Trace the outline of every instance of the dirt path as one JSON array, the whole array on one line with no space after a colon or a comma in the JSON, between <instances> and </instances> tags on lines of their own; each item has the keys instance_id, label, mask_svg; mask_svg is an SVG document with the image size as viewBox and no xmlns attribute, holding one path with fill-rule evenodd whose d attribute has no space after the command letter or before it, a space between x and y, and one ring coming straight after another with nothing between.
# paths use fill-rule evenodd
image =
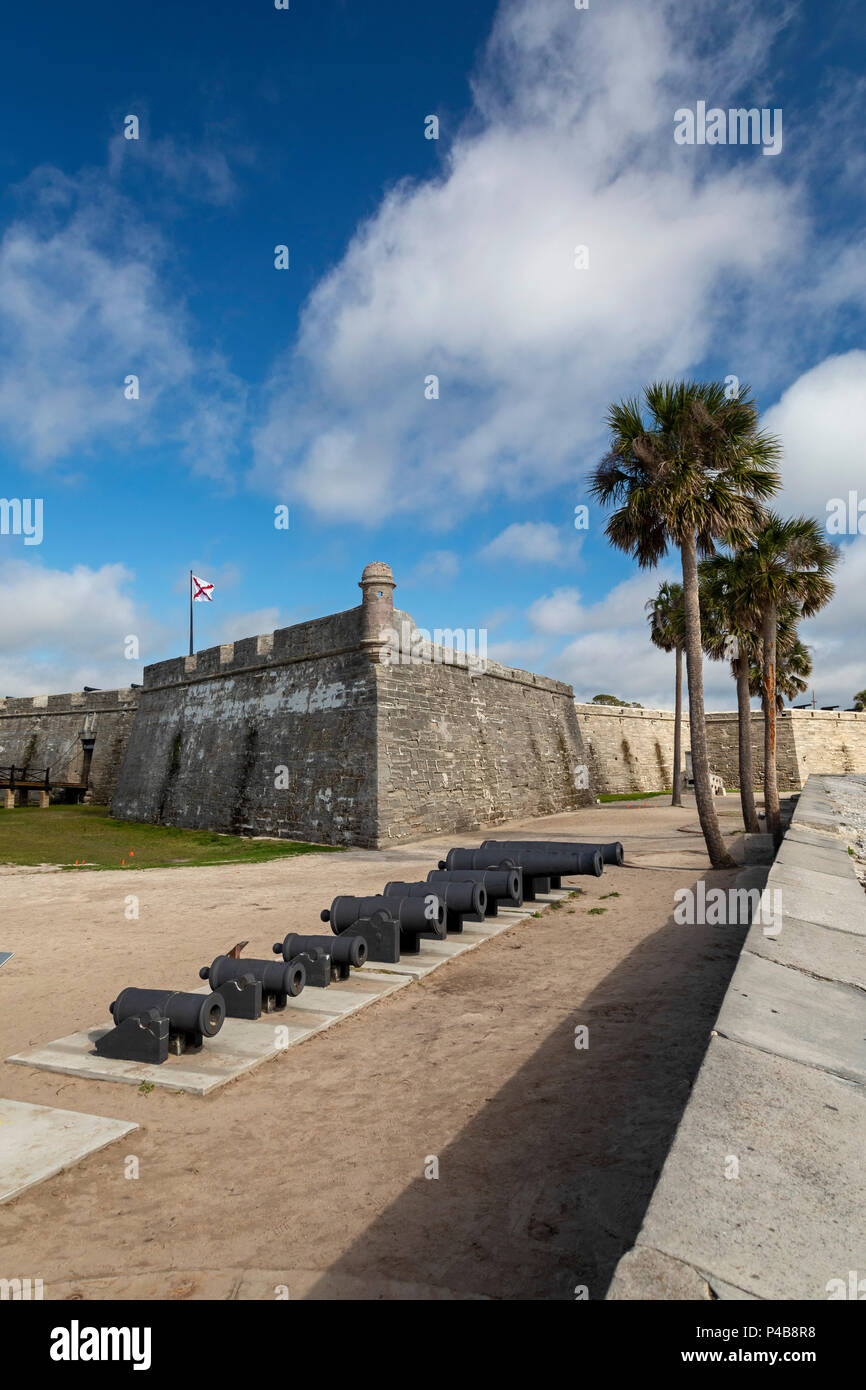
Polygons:
<instances>
[{"instance_id":1,"label":"dirt path","mask_svg":"<svg viewBox=\"0 0 866 1390\"><path fill-rule=\"evenodd\" d=\"M296 1298L572 1298L579 1284L601 1299L617 1258L632 1242L696 1072L741 942L742 928L677 926L672 921L673 892L705 876L724 886L732 877L707 871L702 839L679 828L695 825L695 808L605 806L522 824L524 833L623 842L633 866L574 881L584 896L518 926L203 1099L73 1078L3 1064L0 1095L135 1121L141 1130L0 1208L1 1275L43 1278L46 1298L272 1298L278 1284ZM70 874L23 871L0 875L0 948L16 952L0 973L1 1057L106 1019L106 1006L124 984L195 986L198 967L242 937L259 956L288 930L318 931L318 911L339 891L379 892L387 879L423 877L451 841L441 837L391 851L308 856L251 866ZM726 799L723 822L732 833L741 827L735 798ZM128 1153L139 1158L139 1179L123 1176ZM573 1045L577 1025L589 1026L588 1050ZM130 894L139 897L139 920L124 916ZM423 1176L435 1155L439 1180Z\"/></svg>"}]
</instances>

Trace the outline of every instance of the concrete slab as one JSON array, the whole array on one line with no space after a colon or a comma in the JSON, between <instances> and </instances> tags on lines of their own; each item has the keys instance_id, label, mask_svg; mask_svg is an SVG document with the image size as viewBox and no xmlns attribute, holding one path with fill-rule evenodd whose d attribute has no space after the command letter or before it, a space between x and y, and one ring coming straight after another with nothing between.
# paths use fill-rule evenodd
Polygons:
<instances>
[{"instance_id":1,"label":"concrete slab","mask_svg":"<svg viewBox=\"0 0 866 1390\"><path fill-rule=\"evenodd\" d=\"M832 811L814 808L806 808L801 815L798 807L792 823L798 826L806 825L818 829L824 829L837 832L840 828L840 820L838 814Z\"/></svg>"},{"instance_id":2,"label":"concrete slab","mask_svg":"<svg viewBox=\"0 0 866 1390\"><path fill-rule=\"evenodd\" d=\"M806 845L814 848L835 851L846 846L847 842L844 836L837 833L821 831L804 826L791 825L784 835L783 845L800 844Z\"/></svg>"},{"instance_id":3,"label":"concrete slab","mask_svg":"<svg viewBox=\"0 0 866 1390\"><path fill-rule=\"evenodd\" d=\"M785 966L801 970L808 976L841 982L866 990L866 938L802 921L783 913L781 933L776 937L766 937L760 924L751 927L743 949Z\"/></svg>"},{"instance_id":4,"label":"concrete slab","mask_svg":"<svg viewBox=\"0 0 866 1390\"><path fill-rule=\"evenodd\" d=\"M227 1018L217 1037L207 1041L200 1052L168 1058L162 1065L135 1063L97 1056L93 1050L94 1042L109 1029L103 1026L79 1032L8 1058L8 1062L90 1079L116 1081L139 1086L143 1082L162 1088L204 1095L278 1055L287 1047L302 1041L410 982L400 975L369 973L363 987L351 990L352 980L321 990L305 991L282 1011L254 1021Z\"/></svg>"},{"instance_id":5,"label":"concrete slab","mask_svg":"<svg viewBox=\"0 0 866 1390\"><path fill-rule=\"evenodd\" d=\"M275 1043L274 1024L227 1019L218 1035L204 1045L200 1052L177 1057L171 1056L161 1065L135 1063L100 1057L93 1052L95 1041L109 1029L105 1025L73 1034L8 1058L8 1062L90 1079L122 1082L134 1085L144 1082L166 1089L204 1095L276 1055L283 1049ZM289 1043L299 1040L310 1032L310 1027L289 1026Z\"/></svg>"},{"instance_id":6,"label":"concrete slab","mask_svg":"<svg viewBox=\"0 0 866 1390\"><path fill-rule=\"evenodd\" d=\"M384 965L378 962L362 967L361 974L365 974L371 967L419 979L452 958L474 948L511 927L531 917L530 908L536 909L534 903L521 908L500 909L496 917L486 918L484 922L468 924L462 934L453 934L444 941L424 940L421 951L415 955L404 955L398 963ZM539 906L549 906L555 898L545 899ZM559 898L566 898L568 893L559 893Z\"/></svg>"},{"instance_id":7,"label":"concrete slab","mask_svg":"<svg viewBox=\"0 0 866 1390\"><path fill-rule=\"evenodd\" d=\"M784 842L777 856L776 863L778 867L793 868L849 879L854 877L852 865L853 861L842 844L833 849L820 849L799 843L789 845Z\"/></svg>"},{"instance_id":8,"label":"concrete slab","mask_svg":"<svg viewBox=\"0 0 866 1390\"><path fill-rule=\"evenodd\" d=\"M862 1162L863 1133L866 1128L866 1093L859 1087L821 1071L720 1038L713 1037L636 1244L653 1248L757 1298L825 1300L829 1281L866 1268L866 1229L862 1220L866 1197L866 1176ZM739 1177L728 1179L732 1156L738 1160Z\"/></svg>"},{"instance_id":9,"label":"concrete slab","mask_svg":"<svg viewBox=\"0 0 866 1390\"><path fill-rule=\"evenodd\" d=\"M866 894L851 870L843 876L822 870L798 866L799 862L775 863L772 873L772 887L783 887L786 897L791 895L791 889L796 894L801 887L829 895L835 900L850 904L852 909L861 911L866 925Z\"/></svg>"},{"instance_id":10,"label":"concrete slab","mask_svg":"<svg viewBox=\"0 0 866 1390\"><path fill-rule=\"evenodd\" d=\"M340 1017L356 1012L375 1000L399 987L399 983L393 979L376 981L376 987L370 988L374 983L372 975L365 980L363 971L355 971L350 980L332 985L325 989L307 988L296 998L289 1000L285 1009L267 1017L275 1027L282 1021L303 1023L304 1016L309 1012ZM354 987L357 979L358 987Z\"/></svg>"},{"instance_id":11,"label":"concrete slab","mask_svg":"<svg viewBox=\"0 0 866 1390\"><path fill-rule=\"evenodd\" d=\"M756 1296L749 1294L648 1246L637 1245L620 1259L605 1298L611 1301L639 1300L646 1301L669 1301L754 1300Z\"/></svg>"},{"instance_id":12,"label":"concrete slab","mask_svg":"<svg viewBox=\"0 0 866 1390\"><path fill-rule=\"evenodd\" d=\"M724 1000L715 1026L717 1034L861 1083L866 1082L866 1007L861 991L850 986L818 979L747 951L740 958Z\"/></svg>"},{"instance_id":13,"label":"concrete slab","mask_svg":"<svg viewBox=\"0 0 866 1390\"><path fill-rule=\"evenodd\" d=\"M0 1204L7 1201L138 1128L138 1124L50 1107L0 1099Z\"/></svg>"},{"instance_id":14,"label":"concrete slab","mask_svg":"<svg viewBox=\"0 0 866 1390\"><path fill-rule=\"evenodd\" d=\"M825 891L823 885L807 886L800 884L777 882L774 874L768 884L768 888L778 887L781 891L783 912L795 915L798 919L863 936L866 932L866 913L860 903Z\"/></svg>"}]
</instances>

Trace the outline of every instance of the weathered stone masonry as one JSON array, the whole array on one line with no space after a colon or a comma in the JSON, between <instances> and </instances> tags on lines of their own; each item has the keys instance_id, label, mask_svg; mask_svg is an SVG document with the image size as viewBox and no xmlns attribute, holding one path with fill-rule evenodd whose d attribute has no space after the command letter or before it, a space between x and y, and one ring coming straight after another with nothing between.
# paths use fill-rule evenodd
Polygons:
<instances>
[{"instance_id":1,"label":"weathered stone masonry","mask_svg":"<svg viewBox=\"0 0 866 1390\"><path fill-rule=\"evenodd\" d=\"M635 793L663 790L672 786L674 717L671 711L647 710L605 705L577 704L577 717L590 771L590 787L597 793ZM779 787L789 790L801 788L810 774L866 773L866 712L785 709L777 717L777 763ZM739 787L737 713L731 712L706 714L708 751L711 769L722 777L727 788ZM763 784L764 719L760 711L752 710L750 725L755 786ZM690 746L688 712L683 712L683 754Z\"/></svg>"},{"instance_id":2,"label":"weathered stone masonry","mask_svg":"<svg viewBox=\"0 0 866 1390\"><path fill-rule=\"evenodd\" d=\"M590 786L597 793L637 793L662 790L672 787L673 765L674 717L672 711L577 703L576 712L590 773ZM691 746L687 711L682 720L682 754Z\"/></svg>"},{"instance_id":3,"label":"weathered stone masonry","mask_svg":"<svg viewBox=\"0 0 866 1390\"><path fill-rule=\"evenodd\" d=\"M84 799L97 804L108 804L113 793L136 712L138 691L131 688L115 690L0 699L0 765L13 764L38 769L50 768L52 779L71 783L86 782L88 789Z\"/></svg>"},{"instance_id":4,"label":"weathered stone masonry","mask_svg":"<svg viewBox=\"0 0 866 1390\"><path fill-rule=\"evenodd\" d=\"M488 662L483 673L471 674L464 657L455 662L440 648L431 649L433 661L407 665L395 663L376 667L379 770L379 842L416 838L437 830L461 833L514 818L550 814L589 802L589 792L577 790L577 770L586 763L570 685Z\"/></svg>"},{"instance_id":5,"label":"weathered stone masonry","mask_svg":"<svg viewBox=\"0 0 866 1390\"><path fill-rule=\"evenodd\" d=\"M394 579L388 566L376 562L364 571L362 605L338 614L150 666L142 688L0 700L0 762L51 768L54 779L89 783L86 798L130 820L375 847L440 831L469 836L477 827L574 808L605 792L637 793L664 789L672 783L673 717L672 712L575 704L570 685L422 643L422 661L399 645L418 636L411 616L393 608ZM866 713L785 710L778 722L779 785L796 789L810 772L866 772ZM738 785L736 714L707 715L710 762L729 788ZM758 712L751 717L756 779L762 775L763 722ZM683 751L689 748L688 719L683 717ZM580 768L588 768L588 790L581 790ZM396 645L382 641L385 632L399 635Z\"/></svg>"},{"instance_id":6,"label":"weathered stone masonry","mask_svg":"<svg viewBox=\"0 0 866 1390\"><path fill-rule=\"evenodd\" d=\"M362 645L359 609L146 667L139 711L111 809L121 818L240 833L279 835L322 842L369 844L375 838L376 760L375 674Z\"/></svg>"},{"instance_id":7,"label":"weathered stone masonry","mask_svg":"<svg viewBox=\"0 0 866 1390\"><path fill-rule=\"evenodd\" d=\"M543 815L587 803L590 793L576 790L575 771L584 761L571 686L492 663L472 674L464 656L427 645L425 661L407 660L407 653L383 646L382 632L415 628L410 615L393 609L390 567L376 563L363 572L363 605L343 613L146 668L138 713L111 809L119 818L374 847L439 831L461 832L521 815Z\"/></svg>"}]
</instances>

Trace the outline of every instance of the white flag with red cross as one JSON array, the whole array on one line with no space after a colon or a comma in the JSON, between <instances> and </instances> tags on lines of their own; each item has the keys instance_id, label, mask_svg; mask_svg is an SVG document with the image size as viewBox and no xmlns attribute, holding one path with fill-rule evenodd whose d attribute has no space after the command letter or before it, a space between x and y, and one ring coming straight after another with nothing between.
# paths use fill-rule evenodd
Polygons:
<instances>
[{"instance_id":1,"label":"white flag with red cross","mask_svg":"<svg viewBox=\"0 0 866 1390\"><path fill-rule=\"evenodd\" d=\"M205 601L212 601L212 596L214 585L204 580L192 575L192 583L193 587L192 602Z\"/></svg>"}]
</instances>

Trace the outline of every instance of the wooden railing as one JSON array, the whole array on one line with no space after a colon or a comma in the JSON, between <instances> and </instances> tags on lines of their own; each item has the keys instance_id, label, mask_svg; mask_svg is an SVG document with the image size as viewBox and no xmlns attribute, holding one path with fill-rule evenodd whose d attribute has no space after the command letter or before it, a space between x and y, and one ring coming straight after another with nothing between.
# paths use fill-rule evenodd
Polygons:
<instances>
[{"instance_id":1,"label":"wooden railing","mask_svg":"<svg viewBox=\"0 0 866 1390\"><path fill-rule=\"evenodd\" d=\"M50 767L39 771L23 766L19 767L14 765L0 765L0 786L12 790L37 788L48 792L51 786L50 779Z\"/></svg>"}]
</instances>

